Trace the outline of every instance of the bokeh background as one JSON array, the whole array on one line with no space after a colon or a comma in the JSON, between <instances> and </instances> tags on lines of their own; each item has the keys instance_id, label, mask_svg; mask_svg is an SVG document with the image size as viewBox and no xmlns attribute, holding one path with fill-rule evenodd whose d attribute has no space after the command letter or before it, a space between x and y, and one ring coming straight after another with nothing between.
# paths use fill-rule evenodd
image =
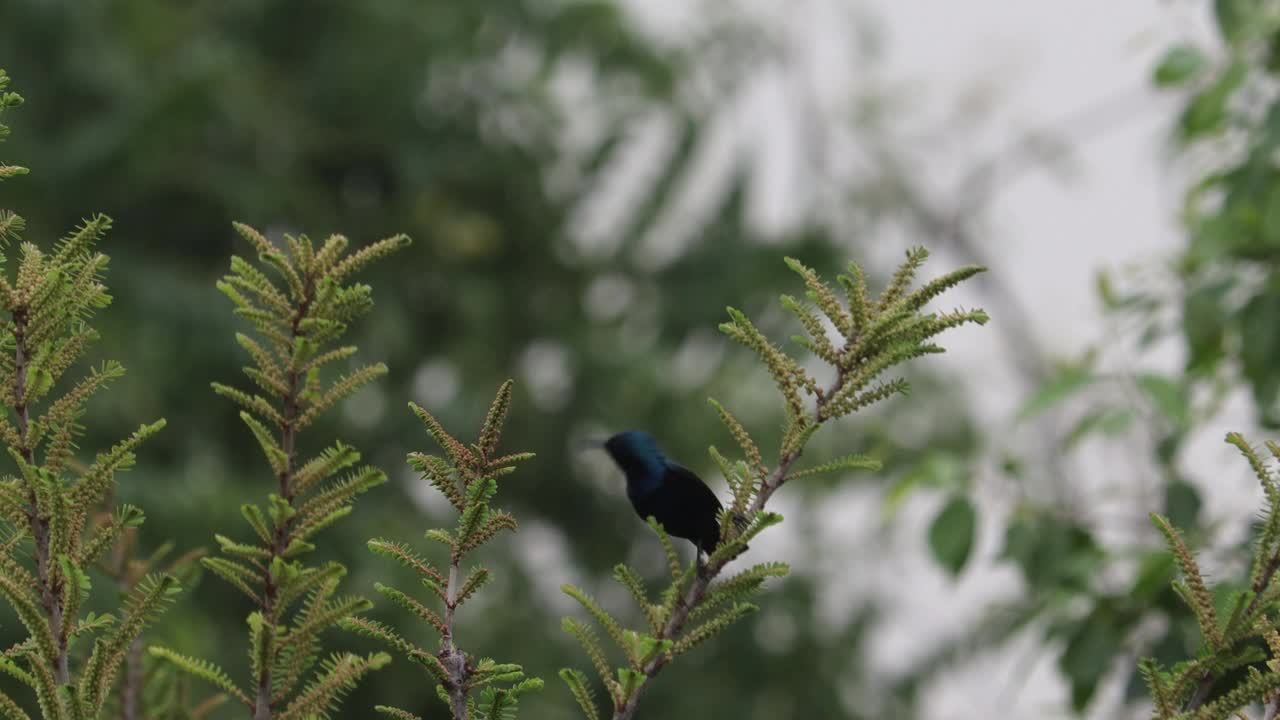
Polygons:
<instances>
[{"instance_id":1,"label":"bokeh background","mask_svg":"<svg viewBox=\"0 0 1280 720\"><path fill-rule=\"evenodd\" d=\"M839 424L817 440L814 455L859 451L884 458L885 471L789 487L777 499L788 522L752 547L757 559L789 559L797 571L763 597L763 611L665 673L644 700L644 717L783 718L1130 717L1145 707L1132 665L1139 654L1175 659L1195 648L1194 630L1168 589L1171 571L1145 513L1162 510L1186 527L1222 580L1238 575L1249 518L1259 504L1246 467L1219 444L1223 430L1271 427L1280 373L1279 219L1275 215L1274 6L1261 0L1072 3L598 0L273 0L0 0L0 61L28 102L13 114L4 159L33 169L3 187L3 204L28 218L29 238L48 242L94 211L112 215L112 305L95 356L120 359L131 373L92 408L84 451L102 447L136 424L163 415L170 424L123 480L120 497L148 510L142 544L196 548L242 526L238 505L268 493L271 479L235 409L209 391L209 381L241 383L237 323L214 284L239 246L229 225L239 219L269 232L344 233L358 243L404 231L415 244L362 278L374 286L377 309L355 332L363 360L386 360L391 376L349 400L311 435L316 445L335 436L358 446L394 480L363 498L320 551L352 568L344 589L372 596L374 580L405 579L363 545L373 535L413 540L448 517L443 504L405 468L404 454L430 445L404 403L418 401L459 434L474 432L498 383L514 377L518 393L503 446L538 454L501 492L523 530L492 545L486 559L500 577L462 618L462 643L548 679L548 689L524 703L522 718L571 718L577 713L554 671L586 664L558 620L576 609L557 587L574 581L625 615L626 596L610 587L608 568L622 559L661 576L661 551L627 506L621 479L602 455L575 451L580 438L632 427L652 429L674 456L713 478L705 447L731 442L704 402L717 396L767 439L782 419L766 373L715 331L728 304L745 309L779 340L792 333L775 299L797 288L784 253L832 275L852 258L882 279L911 244L930 247L932 273L974 261L993 270L950 300L988 308L994 322L945 337L950 353L912 367L913 394ZM246 674L242 597L209 578L151 632L154 640ZM341 716L371 717L374 702L443 713L416 668L398 661L359 686ZM959 503L976 511L972 528L940 521L940 508ZM944 568L934 547L971 544L959 567ZM16 640L16 625L0 614L0 645ZM332 646L368 650L359 638L333 636ZM405 618L380 606L374 616L404 626Z\"/></svg>"}]
</instances>

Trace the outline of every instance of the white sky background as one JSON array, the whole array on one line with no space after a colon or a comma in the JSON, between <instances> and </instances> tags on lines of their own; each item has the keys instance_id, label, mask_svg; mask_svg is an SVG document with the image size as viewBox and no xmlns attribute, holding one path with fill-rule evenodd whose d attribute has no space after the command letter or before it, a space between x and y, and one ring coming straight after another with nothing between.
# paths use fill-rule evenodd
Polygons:
<instances>
[{"instance_id":1,"label":"white sky background","mask_svg":"<svg viewBox=\"0 0 1280 720\"><path fill-rule=\"evenodd\" d=\"M704 147L675 211L661 221L647 242L658 264L698 221L699 205L723 189L723 172L734 157L746 157L752 169L751 212L756 226L767 232L786 228L815 198L802 181L809 167L797 139L810 129L795 102L795 82L804 82L820 113L842 114L852 87L869 79L858 67L858 37L847 18L858 13L878 20L883 48L871 81L905 101L902 127L892 128L902 140L917 136L931 190L943 198L958 197L967 174L1031 130L1049 130L1070 146L1063 173L1031 170L1002 182L982 220L982 246L1029 316L1037 317L1039 341L1052 354L1073 356L1104 333L1093 279L1098 269L1159 264L1183 242L1177 218L1183 188L1167 140L1178 102L1150 88L1150 71L1163 51L1177 39L1211 40L1206 3L1098 0L972 0L962 3L910 0L872 4L841 0L705 0L624 0L637 23L660 41L677 43L701 27L708 13L742 12L798 51L790 72L768 67L750 79ZM992 562L1001 542L998 502L984 507L986 523L970 566L956 584L934 567L923 542L938 499L920 497L906 506L881 557L893 557L892 568L876 567L864 558L838 559L877 577L878 592L893 609L871 643L873 664L888 674L903 669L923 648L921 638L943 636L979 618L985 603L1017 592L1017 574ZM1032 643L1017 642L946 671L926 694L921 716L937 720L1000 717L1067 717L1067 689L1055 670L1054 657ZM1004 426L1024 399L1020 391L990 392L1014 373L1006 345L990 342L985 331L954 333L940 364L986 390L972 395L989 422ZM1223 451L1221 429L1243 426L1247 412L1242 404L1194 441L1184 463L1194 482L1210 493L1205 510L1222 517L1246 517L1256 503L1247 478L1205 480L1231 453ZM874 523L876 499L859 490L821 522L825 536L852 547L866 532L849 524L858 517ZM832 144L842 151L822 160L855 175L868 159L859 148ZM1102 691L1091 715L1111 718L1118 687ZM1173 369L1179 361L1175 347L1149 360ZM606 211L585 223L586 230L614 225ZM661 148L661 122L647 141Z\"/></svg>"}]
</instances>

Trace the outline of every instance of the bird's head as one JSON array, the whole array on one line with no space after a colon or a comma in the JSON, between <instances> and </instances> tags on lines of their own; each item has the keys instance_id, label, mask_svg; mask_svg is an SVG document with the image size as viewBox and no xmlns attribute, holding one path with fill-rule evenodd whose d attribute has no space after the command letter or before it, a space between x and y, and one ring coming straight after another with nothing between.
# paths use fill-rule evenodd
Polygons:
<instances>
[{"instance_id":1,"label":"bird's head","mask_svg":"<svg viewBox=\"0 0 1280 720\"><path fill-rule=\"evenodd\" d=\"M604 447L616 464L626 473L645 472L660 474L664 470L665 457L658 447L657 443L653 436L646 432L635 430L630 430L613 435L604 442Z\"/></svg>"}]
</instances>

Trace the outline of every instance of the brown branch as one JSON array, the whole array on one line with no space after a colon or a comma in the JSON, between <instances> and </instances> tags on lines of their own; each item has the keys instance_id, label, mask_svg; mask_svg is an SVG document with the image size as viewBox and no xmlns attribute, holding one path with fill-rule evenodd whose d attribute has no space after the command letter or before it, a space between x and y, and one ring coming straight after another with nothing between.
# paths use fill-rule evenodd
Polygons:
<instances>
[{"instance_id":1,"label":"brown branch","mask_svg":"<svg viewBox=\"0 0 1280 720\"><path fill-rule=\"evenodd\" d=\"M124 680L121 687L121 720L139 720L141 716L140 711L141 697L144 681L144 669L142 653L143 649L143 639L139 637L133 641L125 658L125 669Z\"/></svg>"},{"instance_id":2,"label":"brown branch","mask_svg":"<svg viewBox=\"0 0 1280 720\"><path fill-rule=\"evenodd\" d=\"M283 397L284 421L281 430L281 448L285 456L285 463L278 475L278 486L281 497L293 507L295 499L293 483L295 471L294 464L297 429L296 423L301 411L299 399L301 377L297 369L291 367L288 374L288 393ZM292 540L293 518L276 527L271 548L271 558L263 564L264 589L262 606L264 623L263 632L270 635L263 641L275 646L269 641L276 632L275 612L279 589L271 570L275 558L282 556ZM274 658L266 658L259 669L258 686L254 707L253 720L272 720L272 687ZM308 278L303 299L299 305L292 321L290 339L296 341L302 334L300 327L313 302L314 284Z\"/></svg>"},{"instance_id":3,"label":"brown branch","mask_svg":"<svg viewBox=\"0 0 1280 720\"><path fill-rule=\"evenodd\" d=\"M442 635L442 647L437 657L449 674L450 680L446 687L449 696L452 715L455 720L468 720L466 685L473 668L468 665L466 653L456 645L454 625L455 612L459 604L459 583L458 579L463 550L460 542L456 541L450 557L450 566L447 579L445 597L444 631ZM457 484L461 493L465 496L467 483L466 479L458 479Z\"/></svg>"},{"instance_id":4,"label":"brown branch","mask_svg":"<svg viewBox=\"0 0 1280 720\"><path fill-rule=\"evenodd\" d=\"M657 635L659 640L677 638L683 630L691 613L705 597L711 583L737 555L710 563L700 568L693 583L677 604L669 620ZM803 448L796 448L782 457L777 466L764 480L747 513L750 518L763 511L772 494L785 482L789 469L803 453ZM650 685L650 681L670 662L671 658L667 653L659 653L642 667L646 680L627 697L623 705L615 709L613 720L633 720L643 691ZM836 378L828 388L818 396L813 420L818 423L826 404L842 386L847 378L847 372L842 368L838 368Z\"/></svg>"},{"instance_id":5,"label":"brown branch","mask_svg":"<svg viewBox=\"0 0 1280 720\"><path fill-rule=\"evenodd\" d=\"M1262 573L1252 587L1254 596L1250 603L1239 617L1249 618L1256 611L1265 591L1280 568L1280 552L1269 560ZM1197 686L1196 690L1183 709L1184 713L1197 709L1205 703L1216 679L1211 672L1206 671L1202 676ZM1276 711L1280 711L1280 694L1269 703L1267 718L1274 718L1271 707L1276 706Z\"/></svg>"},{"instance_id":6,"label":"brown branch","mask_svg":"<svg viewBox=\"0 0 1280 720\"><path fill-rule=\"evenodd\" d=\"M458 601L458 574L461 557L456 551L452 556L447 582L444 619L445 631L442 637L442 648L438 657L450 675L451 681L447 688L454 720L468 720L467 707L466 682L469 675L469 670L465 653L458 648L454 641L454 616Z\"/></svg>"},{"instance_id":7,"label":"brown branch","mask_svg":"<svg viewBox=\"0 0 1280 720\"><path fill-rule=\"evenodd\" d=\"M63 631L62 582L51 570L50 519L42 517L39 513L35 488L30 486L27 514L33 536L42 604L49 619L51 633L55 640L57 656L53 658L55 683L59 686L69 685L70 679L67 639ZM30 413L26 395L27 351L27 309L24 304L13 311L14 333L15 338L13 404L21 446L18 450L25 463L35 467L35 452L29 443Z\"/></svg>"}]
</instances>

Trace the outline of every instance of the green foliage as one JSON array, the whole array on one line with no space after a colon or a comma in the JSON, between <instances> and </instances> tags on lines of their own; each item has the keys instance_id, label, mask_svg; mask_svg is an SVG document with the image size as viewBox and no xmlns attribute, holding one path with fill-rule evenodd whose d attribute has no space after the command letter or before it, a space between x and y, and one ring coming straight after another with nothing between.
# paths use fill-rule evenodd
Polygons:
<instances>
[{"instance_id":1,"label":"green foliage","mask_svg":"<svg viewBox=\"0 0 1280 720\"><path fill-rule=\"evenodd\" d=\"M105 706L104 714L110 717L129 718L146 718L150 720L194 720L205 716L229 700L227 695L220 693L193 698L188 677L179 673L171 663L162 661L144 652L144 638L137 638L131 643L125 658L118 690ZM122 597L127 598L154 574L163 573L177 577L185 589L194 590L200 578L199 560L204 554L204 550L193 550L171 558L174 548L173 542L165 542L146 556L138 555L139 534L136 527L126 527L119 535L108 556L98 562L99 569L115 583ZM97 522L101 528L119 526L121 513L99 513Z\"/></svg>"},{"instance_id":2,"label":"green foliage","mask_svg":"<svg viewBox=\"0 0 1280 720\"><path fill-rule=\"evenodd\" d=\"M417 398L450 427L481 413L502 380L525 367L522 353L549 343L566 349L572 381L556 402L546 403L540 386L516 380L534 402L518 401L503 442L538 452L536 490L503 486L499 506L564 532L573 551L563 559L592 583L652 538L619 531L631 510L596 493L565 440L588 423L658 428L671 418L671 451L696 459L706 443L701 403L715 394L761 434L775 427L743 403L756 391L744 353L702 378L671 365L688 340L723 348L712 332L726 298L755 315L791 273L777 258L780 246L815 267L830 268L849 245L818 226L760 243L747 221L749 165L734 165L720 200L710 198L694 242L673 246L669 264L644 262L646 246L701 165L698 149L718 136L723 94L687 93L701 58L711 58L729 81L752 78L774 27L759 27L741 13L723 13L695 47L656 42L613 0L456 3L319 1L300 14L295 3L143 0L92 4L5 1L0 40L28 99L12 124L22 146L0 146L0 159L38 166L30 177L4 186L19 193L30 226L58 229L78 221L75 204L112 210L112 311L104 319L102 356L121 359L130 373L94 410L83 446L98 448L119 418L166 416L171 424L148 448L128 499L148 509L147 534L174 539L181 548L210 544L210 528L243 542L239 505L264 495L261 456L246 449L244 423L192 383L238 377L243 351L229 340L231 319L210 293L238 239L224 230L232 217L263 227L329 228L370 240L404 229L415 245L359 278L376 288L378 307L349 337L368 359L386 361L393 371L364 397L319 421L364 455L388 471L417 441L418 425L401 417L402 400ZM794 715L825 714L864 664L864 654L838 648L807 602L813 580L806 575L779 591L797 623L796 641L754 654L751 628L742 627L702 654L714 660L693 710L716 706L718 716L744 717L782 686L793 687ZM203 591L187 595L163 630L177 649L215 661L246 683L248 658L227 633L245 620L239 592L212 578ZM675 119L678 147L644 154L662 170L638 196L636 213L605 230L617 244L575 243L577 216L632 158L641 125ZM417 538L404 492L389 487L362 496L355 512L320 535L323 556L352 565L368 537ZM486 636L512 638L530 669L572 664L576 647L542 638L559 621L552 604L532 603L483 620ZM398 661L364 680L347 702L357 718L375 703L415 708L418 666ZM940 386L929 420L909 442L914 447L973 436L957 395ZM907 463L892 429L906 403L858 421L860 449ZM484 562L514 588L528 587L533 569L496 546ZM666 716L687 705L673 680L646 694L645 713ZM632 301L617 315L601 315L584 293L619 286ZM847 209L897 208L895 198L869 186ZM422 396L419 382L458 371L466 377L449 400L442 381ZM854 608L839 636L855 646L861 611ZM746 669L770 673L778 682L738 684ZM917 393L933 392L927 372L913 378ZM3 623L0 647L14 642L17 626ZM806 490L824 493L826 478ZM866 242L884 240L867 227Z\"/></svg>"},{"instance_id":3,"label":"green foliage","mask_svg":"<svg viewBox=\"0 0 1280 720\"><path fill-rule=\"evenodd\" d=\"M1207 59L1201 51L1194 47L1182 45L1174 47L1167 51L1154 71L1154 79L1157 85L1164 86L1178 86L1195 80L1198 75L1206 69Z\"/></svg>"},{"instance_id":4,"label":"green foliage","mask_svg":"<svg viewBox=\"0 0 1280 720\"><path fill-rule=\"evenodd\" d=\"M986 642L1001 642L1033 622L1044 629L1045 641L1058 643L1057 666L1070 685L1070 705L1076 713L1085 713L1106 681L1128 665L1135 648L1167 665L1182 659L1186 647L1198 642L1199 622L1172 582L1178 564L1157 544L1158 534L1137 531L1131 541L1102 540L1099 526L1115 528L1120 518L1102 518L1095 499L1112 494L1081 496L1066 475L1071 451L1095 452L1106 443L1137 460L1157 485L1151 488L1154 510L1166 517L1192 547L1215 531L1200 513L1200 491L1184 473L1185 445L1199 425L1215 413L1228 387L1222 374L1132 372L1134 346L1139 351L1177 327L1167 320L1182 298L1168 293L1168 282L1155 291L1138 291L1118 285L1107 272L1098 274L1097 290L1110 326L1105 341L1051 367L1038 390L1023 405L1016 419L1023 429L1049 439L1050 446L1025 453L1014 440L1003 469L1021 496L1005 532L1001 557L1013 562L1025 580L1026 594L1000 610L1008 618ZM1123 702L1139 704L1148 693L1135 672L1128 678Z\"/></svg>"},{"instance_id":5,"label":"green foliage","mask_svg":"<svg viewBox=\"0 0 1280 720\"><path fill-rule=\"evenodd\" d=\"M1192 239L1177 265L1182 313L1179 330L1188 351L1187 370L1195 377L1237 377L1249 385L1263 421L1272 427L1280 421L1280 373L1273 360L1280 348L1280 284L1275 259L1280 256L1280 215L1276 210L1280 192L1280 172L1272 161L1280 134L1280 99L1257 91L1274 84L1280 72L1280 19L1268 4L1249 0L1220 0L1212 4L1220 43L1198 45L1184 44L1171 48L1155 70L1155 82L1183 94L1185 99L1178 126L1179 140L1207 162L1196 165L1197 176L1185 195L1184 214ZM1227 144L1240 152L1217 152Z\"/></svg>"},{"instance_id":6,"label":"green foliage","mask_svg":"<svg viewBox=\"0 0 1280 720\"><path fill-rule=\"evenodd\" d=\"M912 249L879 298L870 300L862 268L851 262L847 274L838 276L845 300L813 270L790 258L786 264L804 280L809 304L785 295L780 302L809 333L793 340L831 368L834 378L825 389L797 360L769 341L744 313L729 307L730 320L719 329L756 353L771 374L783 401L786 423L775 466L770 469L758 445L742 423L718 401L710 401L744 455L734 463L713 447L709 451L728 483L733 500L720 516L721 542L702 565L700 557L685 568L663 528L650 518L668 559L672 583L653 604L638 572L621 564L615 568L614 577L629 591L646 621L648 632L629 630L583 590L567 585L561 589L575 599L624 654L627 664L614 670L592 626L567 617L562 627L579 641L608 692L615 720L634 717L642 692L667 664L758 609L746 600L759 591L766 579L787 574L785 563L761 563L725 580L715 581L723 569L744 551L755 536L783 518L764 509L771 495L787 481L827 472L880 468L875 459L851 454L806 470L791 470L819 427L908 389L905 379L879 380L886 371L910 359L944 350L928 341L943 331L971 322L982 324L988 319L982 310L924 314L921 308L938 295L983 270L975 266L958 269L912 290L913 277L928 255L924 249ZM954 572L968 559L975 519L967 501L947 507L933 535L935 549ZM560 675L589 719L601 716L583 674L566 668Z\"/></svg>"},{"instance_id":7,"label":"green foliage","mask_svg":"<svg viewBox=\"0 0 1280 720\"><path fill-rule=\"evenodd\" d=\"M1172 552L1152 553L1145 545L1119 553L1096 541L1089 522L1057 507L1024 507L1006 539L1005 555L1018 560L1053 633L1067 642L1059 664L1072 683L1073 705L1082 711L1106 667L1131 653L1134 644L1153 657L1138 667L1147 687L1131 681L1127 699L1152 698L1159 717L1231 715L1225 695L1248 696L1248 668L1222 669L1186 665L1187 648L1196 645L1230 665L1236 613L1250 607L1273 551L1273 514L1267 510L1256 525L1254 564L1248 578L1205 580L1190 550L1216 536L1217 528L1200 513L1199 491L1183 474L1181 459L1192 430L1216 413L1229 393L1241 385L1250 390L1263 425L1277 423L1277 345L1276 204L1278 182L1274 161L1280 105L1273 93L1258 92L1275 84L1280 43L1274 6L1245 0L1211 3L1221 42L1178 45L1168 50L1155 69L1154 82L1185 97L1176 131L1196 174L1186 194L1183 215L1191 241L1172 265L1145 288L1119 290L1108 274L1099 274L1098 291L1105 309L1125 321L1123 335L1141 349L1170 338L1185 345L1185 373L1103 373L1096 356L1108 352L1110 341L1059 372L1030 406L1036 413L1069 399L1072 409L1088 406L1072 419L1063 446L1069 449L1086 437L1120 436L1126 456L1141 455L1143 440L1150 443L1149 463L1159 480L1156 524ZM1126 565L1132 569L1130 553L1141 561L1121 592L1089 579ZM1261 465L1255 465L1270 509L1276 505ZM1260 653L1264 637L1256 634L1243 644ZM1247 447L1236 435L1228 440Z\"/></svg>"},{"instance_id":8,"label":"green foliage","mask_svg":"<svg viewBox=\"0 0 1280 720\"><path fill-rule=\"evenodd\" d=\"M10 79L4 70L0 68L0 115L22 104L23 98L18 93L7 90ZM0 212L0 241L7 241L22 230L22 222L20 218L8 210ZM0 161L0 181L29 172L27 168L7 164ZM0 121L0 142L4 141L10 133L10 128Z\"/></svg>"},{"instance_id":9,"label":"green foliage","mask_svg":"<svg viewBox=\"0 0 1280 720\"><path fill-rule=\"evenodd\" d=\"M415 572L442 609L438 612L400 590L378 583L377 591L395 604L429 624L440 636L440 649L434 653L417 647L386 625L355 617L344 621L345 628L375 638L420 664L437 683L440 696L447 702L454 720L481 720L515 717L520 695L542 688L542 679L526 677L520 665L499 663L487 658L479 660L462 650L457 641L455 614L491 577L488 568L474 567L463 580L460 569L464 557L505 530L516 531L516 522L510 514L491 507L499 478L515 471L518 462L532 458L532 453L496 454L512 393L512 381L502 384L485 418L476 443L469 446L456 439L426 410L410 402L410 407L446 456L412 452L407 462L448 499L460 516L453 532L440 531L434 536L449 548L448 564L439 569L401 543L377 538L368 542L371 552L391 558ZM417 717L406 711L379 705L377 711L400 719Z\"/></svg>"},{"instance_id":10,"label":"green foliage","mask_svg":"<svg viewBox=\"0 0 1280 720\"><path fill-rule=\"evenodd\" d=\"M964 495L956 495L946 503L935 517L929 529L928 538L930 548L936 560L952 574L957 574L962 570L970 555L975 541L976 525L976 512L972 502Z\"/></svg>"},{"instance_id":11,"label":"green foliage","mask_svg":"<svg viewBox=\"0 0 1280 720\"><path fill-rule=\"evenodd\" d=\"M358 466L359 452L339 442L307 461L298 461L300 433L322 413L387 371L382 363L360 366L327 382L322 375L330 366L355 354L354 347L333 347L354 320L372 308L371 287L345 281L352 274L408 244L406 236L391 237L347 254L348 239L335 234L317 246L306 236L285 235L283 251L253 228L237 223L236 230L252 246L263 269L239 257L232 258L231 271L217 286L255 330L257 337L238 334L236 339L255 363L243 370L261 392L251 392L214 382L213 390L241 406L240 416L259 445L274 476L276 491L268 496L266 506L246 505L241 509L254 538L246 543L216 534L223 557L202 558L202 567L248 596L256 608L247 618L254 684L246 691L235 686L224 672L207 662L189 659L163 648L153 648L153 654L204 680L248 706L256 719L329 717L340 700L361 677L390 660L384 653L365 657L342 653L320 662L320 633L371 607L366 599L334 597L345 569L333 563L311 567L298 559L314 550L313 536L350 512L357 496L386 481L383 472L371 466ZM305 675L315 669L314 679L302 686Z\"/></svg>"},{"instance_id":12,"label":"green foliage","mask_svg":"<svg viewBox=\"0 0 1280 720\"><path fill-rule=\"evenodd\" d=\"M130 647L179 591L178 579L169 573L146 577L133 588L116 614L81 614L92 587L88 570L125 530L140 525L144 516L135 506L120 506L105 523L94 522L95 512L112 496L117 473L134 465L134 448L165 425L163 420L142 427L86 466L71 459L84 427L79 423L89 399L124 372L120 365L108 361L75 382L66 377L97 335L88 322L112 300L101 280L109 259L94 247L111 224L105 216L95 216L46 251L28 241L17 246L15 270L0 277L0 402L6 410L0 420L0 436L17 472L0 478L0 528L6 541L0 547L0 592L26 630L28 638L3 654L2 669L34 691L43 717L52 720L98 717L104 710ZM0 266L6 267L24 226L18 216L5 210L0 213ZM21 97L5 90L9 78L0 70L0 113L21 103ZM28 717L13 699L0 692L0 710L13 719ZM73 669L73 658L94 633L91 652ZM0 180L26 171L22 168L0 165ZM0 124L0 139L9 131Z\"/></svg>"},{"instance_id":13,"label":"green foliage","mask_svg":"<svg viewBox=\"0 0 1280 720\"><path fill-rule=\"evenodd\" d=\"M1248 581L1237 589L1225 581L1217 592L1209 587L1197 561L1179 530L1162 516L1153 513L1153 521L1164 536L1183 577L1172 585L1195 619L1204 647L1193 657L1166 668L1154 658L1145 658L1139 666L1155 706L1155 716L1161 720L1182 719L1226 720L1259 703L1267 705L1267 717L1273 717L1280 708L1280 635L1274 614L1280 609L1280 582L1275 575L1280 568L1280 522L1273 499L1280 497L1280 481L1259 455L1239 434L1229 433L1226 441L1238 448L1251 466L1267 498L1263 518L1256 531L1255 552ZM1280 445L1267 443L1272 459L1280 459ZM1227 604L1220 604L1219 597L1229 597Z\"/></svg>"}]
</instances>

